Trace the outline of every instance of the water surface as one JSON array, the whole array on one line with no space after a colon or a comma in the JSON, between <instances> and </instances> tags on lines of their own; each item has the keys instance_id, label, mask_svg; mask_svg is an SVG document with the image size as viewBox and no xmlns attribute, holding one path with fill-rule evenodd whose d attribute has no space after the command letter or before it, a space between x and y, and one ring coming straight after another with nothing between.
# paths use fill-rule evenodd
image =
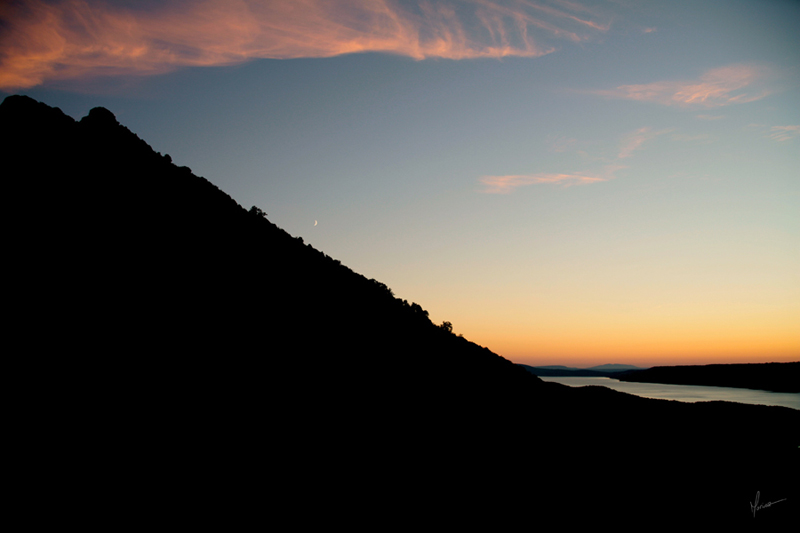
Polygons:
<instances>
[{"instance_id":1,"label":"water surface","mask_svg":"<svg viewBox=\"0 0 800 533\"><path fill-rule=\"evenodd\" d=\"M600 385L619 391L648 398L674 400L688 402L711 401L726 401L762 405L774 405L787 407L800 410L800 394L794 393L780 393L750 389L707 386L683 385L648 383L625 382L605 377L539 377L544 381L551 381L570 386L577 386Z\"/></svg>"}]
</instances>

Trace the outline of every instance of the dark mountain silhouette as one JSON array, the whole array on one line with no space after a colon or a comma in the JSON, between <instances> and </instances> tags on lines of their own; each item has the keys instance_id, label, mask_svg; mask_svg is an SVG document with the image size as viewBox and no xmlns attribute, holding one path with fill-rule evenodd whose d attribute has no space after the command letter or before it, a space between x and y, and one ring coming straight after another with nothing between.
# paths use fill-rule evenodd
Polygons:
<instances>
[{"instance_id":1,"label":"dark mountain silhouette","mask_svg":"<svg viewBox=\"0 0 800 533\"><path fill-rule=\"evenodd\" d=\"M521 364L518 365L535 376L556 377L607 377L616 378L620 373L633 371L630 369L637 368L627 365L602 365L586 369L582 369L556 365L537 367Z\"/></svg>"},{"instance_id":2,"label":"dark mountain silhouette","mask_svg":"<svg viewBox=\"0 0 800 533\"><path fill-rule=\"evenodd\" d=\"M691 385L699 385L755 389L776 392L800 393L800 361L790 363L730 364L696 365L656 367L644 370L628 371L614 377L622 381Z\"/></svg>"},{"instance_id":3,"label":"dark mountain silhouette","mask_svg":"<svg viewBox=\"0 0 800 533\"><path fill-rule=\"evenodd\" d=\"M630 370L640 370L641 368L633 365L621 364L604 364L602 365L598 365L593 367L589 367L588 370L603 371L610 372L614 372Z\"/></svg>"},{"instance_id":4,"label":"dark mountain silhouette","mask_svg":"<svg viewBox=\"0 0 800 533\"><path fill-rule=\"evenodd\" d=\"M18 455L28 468L16 491L23 503L87 523L115 520L148 522L166 512L173 521L280 524L286 518L305 525L472 524L501 528L506 525L533 527L546 517L565 523L604 521L651 526L656 522L711 524L751 521L750 504L759 490L761 504L783 498L796 502L800 411L720 402L685 404L639 398L600 387L571 388L539 380L523 368L432 323L420 305L396 298L386 285L356 273L275 226L259 208L244 209L214 185L153 150L105 109L96 108L80 121L24 96L9 96L0 106L0 144L3 150L6 212L10 221L8 245L10 330L20 346L12 355L14 432L21 436ZM759 523L795 518L796 507L779 504L759 512ZM616 468L599 470L573 466L579 457L619 458Z\"/></svg>"},{"instance_id":5,"label":"dark mountain silhouette","mask_svg":"<svg viewBox=\"0 0 800 533\"><path fill-rule=\"evenodd\" d=\"M613 377L618 373L615 371L607 372L593 370L563 367L535 367L522 364L518 365L533 375L537 376L554 377Z\"/></svg>"}]
</instances>

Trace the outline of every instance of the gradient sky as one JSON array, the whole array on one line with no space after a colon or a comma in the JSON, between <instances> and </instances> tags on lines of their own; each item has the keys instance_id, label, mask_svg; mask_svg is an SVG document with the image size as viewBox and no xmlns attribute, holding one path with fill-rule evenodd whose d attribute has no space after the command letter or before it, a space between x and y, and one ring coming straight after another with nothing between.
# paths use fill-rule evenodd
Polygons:
<instances>
[{"instance_id":1,"label":"gradient sky","mask_svg":"<svg viewBox=\"0 0 800 533\"><path fill-rule=\"evenodd\" d=\"M618 362L643 366L800 360L800 30L800 1L509 0L85 1L7 2L0 4L0 96L26 94L77 118L102 105L153 147L220 187L244 207L258 206L279 226L360 273L388 284L397 296L421 304L435 322L451 321L455 331L517 363L585 366Z\"/></svg>"}]
</instances>

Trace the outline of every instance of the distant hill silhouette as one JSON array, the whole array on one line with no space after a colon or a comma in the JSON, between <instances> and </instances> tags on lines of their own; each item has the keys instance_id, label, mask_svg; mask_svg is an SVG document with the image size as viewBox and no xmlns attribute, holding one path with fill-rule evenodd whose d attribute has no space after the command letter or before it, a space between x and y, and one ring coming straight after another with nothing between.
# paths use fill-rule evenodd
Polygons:
<instances>
[{"instance_id":1,"label":"distant hill silhouette","mask_svg":"<svg viewBox=\"0 0 800 533\"><path fill-rule=\"evenodd\" d=\"M640 370L641 368L633 365L621 364L604 364L587 368L589 370L613 372L632 370Z\"/></svg>"},{"instance_id":2,"label":"distant hill silhouette","mask_svg":"<svg viewBox=\"0 0 800 533\"><path fill-rule=\"evenodd\" d=\"M760 489L762 501L800 497L796 488L800 411L726 403L686 404L639 398L600 387L571 388L541 381L521 367L432 323L421 305L397 298L386 285L357 273L278 228L258 208L245 209L211 183L156 152L101 107L79 121L25 96L8 96L0 106L0 145L3 151L6 214L11 223L7 247L9 330L22 348L10 355L13 363L15 433L26 437L19 453L29 467L16 492L24 503L52 509L55 504L83 524L104 512L122 519L166 512L178 519L233 525L239 520L279 525L278 515L308 525L485 524L494 530L509 525L532 527L544 516L571 523L609 520L646 526L670 521L706 525L752 520L749 504ZM620 459L612 472L565 466L584 456ZM759 512L761 522L786 520L796 508L776 506Z\"/></svg>"},{"instance_id":3,"label":"distant hill silhouette","mask_svg":"<svg viewBox=\"0 0 800 533\"><path fill-rule=\"evenodd\" d=\"M595 366L587 369L582 369L557 365L553 365L537 367L521 364L518 365L535 376L556 377L610 377L615 378L622 372L626 372L633 371L637 368L630 365L620 365L612 364Z\"/></svg>"},{"instance_id":4,"label":"distant hill silhouette","mask_svg":"<svg viewBox=\"0 0 800 533\"><path fill-rule=\"evenodd\" d=\"M730 364L695 365L656 367L644 370L628 371L615 377L621 381L714 386L755 389L776 392L800 393L800 361L790 363Z\"/></svg>"},{"instance_id":5,"label":"distant hill silhouette","mask_svg":"<svg viewBox=\"0 0 800 533\"><path fill-rule=\"evenodd\" d=\"M537 376L552 377L614 377L618 372L616 371L600 371L594 370L552 366L548 367L535 367L522 364L518 365L533 375Z\"/></svg>"}]
</instances>

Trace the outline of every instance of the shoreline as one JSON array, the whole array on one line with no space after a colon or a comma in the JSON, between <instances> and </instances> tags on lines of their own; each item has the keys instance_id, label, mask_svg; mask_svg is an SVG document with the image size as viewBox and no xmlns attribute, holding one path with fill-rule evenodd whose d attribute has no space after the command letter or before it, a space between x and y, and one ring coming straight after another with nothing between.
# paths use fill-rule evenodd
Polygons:
<instances>
[{"instance_id":1,"label":"shoreline","mask_svg":"<svg viewBox=\"0 0 800 533\"><path fill-rule=\"evenodd\" d=\"M742 388L724 387L712 385L692 385L621 381L611 377L599 376L594 377L578 376L539 376L543 381L558 383L571 387L594 386L602 386L616 391L647 398L690 403L717 401L725 401L745 404L784 407L800 411L800 394L779 392Z\"/></svg>"}]
</instances>

